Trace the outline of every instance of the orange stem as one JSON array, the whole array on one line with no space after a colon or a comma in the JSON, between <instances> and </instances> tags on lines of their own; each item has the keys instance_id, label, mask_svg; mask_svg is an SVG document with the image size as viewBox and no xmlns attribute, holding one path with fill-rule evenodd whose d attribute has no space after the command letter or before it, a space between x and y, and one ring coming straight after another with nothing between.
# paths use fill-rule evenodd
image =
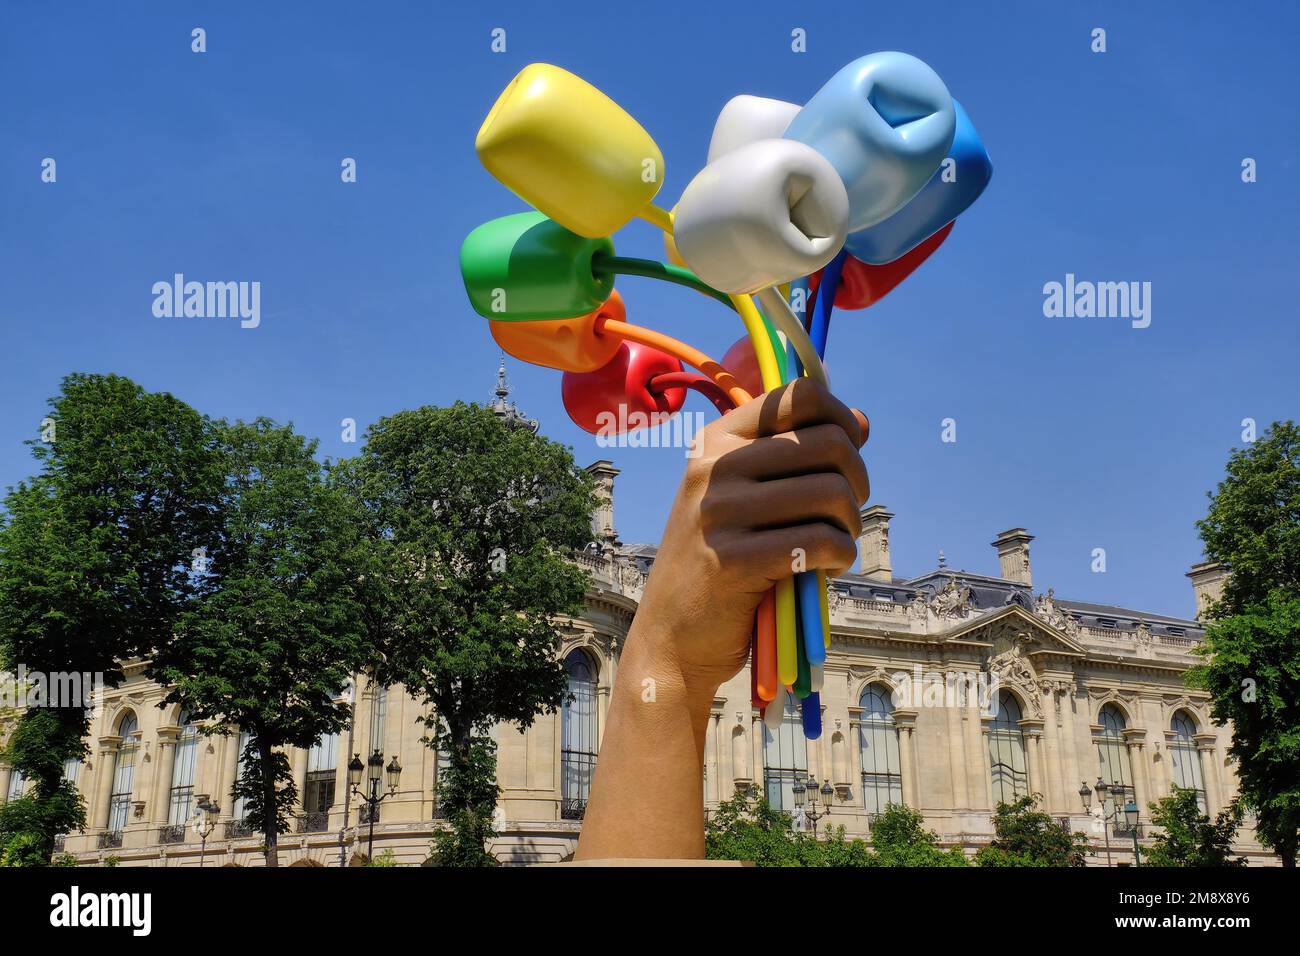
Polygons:
<instances>
[{"instance_id":1,"label":"orange stem","mask_svg":"<svg viewBox=\"0 0 1300 956\"><path fill-rule=\"evenodd\" d=\"M749 401L752 397L725 368L704 353L678 340L651 329L614 319L604 319L598 330L652 347L671 355L702 372L728 393L737 406Z\"/></svg>"}]
</instances>

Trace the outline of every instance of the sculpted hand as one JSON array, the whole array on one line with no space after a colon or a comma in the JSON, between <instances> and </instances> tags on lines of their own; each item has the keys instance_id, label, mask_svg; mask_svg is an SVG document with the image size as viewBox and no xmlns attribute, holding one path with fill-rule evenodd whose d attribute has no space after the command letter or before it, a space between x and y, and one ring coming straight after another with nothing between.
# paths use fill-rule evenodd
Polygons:
<instances>
[{"instance_id":1,"label":"sculpted hand","mask_svg":"<svg viewBox=\"0 0 1300 956\"><path fill-rule=\"evenodd\" d=\"M751 401L708 426L698 438L622 656L576 858L699 858L704 852L702 772L705 733L716 689L745 665L757 605L774 583L791 576L796 557L802 553L802 569L838 574L851 565L860 528L859 509L870 493L867 472L857 451L869 433L867 419L806 378Z\"/></svg>"},{"instance_id":2,"label":"sculpted hand","mask_svg":"<svg viewBox=\"0 0 1300 956\"><path fill-rule=\"evenodd\" d=\"M869 434L867 418L806 378L757 398L709 425L699 436L674 504L636 621L660 644L659 651L677 662L686 681L710 692L739 671L745 662L757 604L774 583L790 577L798 561L800 570L823 570L833 577L852 565L861 528L859 511L870 492L868 475L858 450Z\"/></svg>"}]
</instances>

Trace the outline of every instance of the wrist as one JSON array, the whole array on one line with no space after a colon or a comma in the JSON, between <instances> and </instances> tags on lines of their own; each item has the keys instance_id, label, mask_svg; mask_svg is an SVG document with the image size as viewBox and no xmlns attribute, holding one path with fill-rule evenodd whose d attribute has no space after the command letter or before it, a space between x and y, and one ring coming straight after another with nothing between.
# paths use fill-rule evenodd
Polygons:
<instances>
[{"instance_id":1,"label":"wrist","mask_svg":"<svg viewBox=\"0 0 1300 956\"><path fill-rule=\"evenodd\" d=\"M692 714L707 716L722 679L719 675L701 673L684 662L678 652L678 635L638 617L630 630L623 657L620 662L619 683L626 677L631 685L625 691L638 694L641 700L653 700L663 703L678 703L688 708Z\"/></svg>"}]
</instances>

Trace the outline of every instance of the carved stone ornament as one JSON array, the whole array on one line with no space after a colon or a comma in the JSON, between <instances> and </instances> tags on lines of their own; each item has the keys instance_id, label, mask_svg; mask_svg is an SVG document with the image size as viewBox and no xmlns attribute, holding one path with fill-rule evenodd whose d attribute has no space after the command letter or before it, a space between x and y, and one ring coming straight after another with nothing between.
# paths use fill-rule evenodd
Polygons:
<instances>
[{"instance_id":1,"label":"carved stone ornament","mask_svg":"<svg viewBox=\"0 0 1300 956\"><path fill-rule=\"evenodd\" d=\"M832 612L838 611L845 604L845 598L843 593L838 589L834 587L832 582L828 577L827 584L827 602L828 610Z\"/></svg>"},{"instance_id":2,"label":"carved stone ornament","mask_svg":"<svg viewBox=\"0 0 1300 956\"><path fill-rule=\"evenodd\" d=\"M1153 640L1150 628L1146 621L1139 621L1135 631L1135 637L1139 646L1144 647L1150 647Z\"/></svg>"},{"instance_id":3,"label":"carved stone ornament","mask_svg":"<svg viewBox=\"0 0 1300 956\"><path fill-rule=\"evenodd\" d=\"M971 604L971 588L954 580L949 580L945 586L937 591L928 603L929 611L937 617L959 619L968 617L972 611Z\"/></svg>"},{"instance_id":4,"label":"carved stone ornament","mask_svg":"<svg viewBox=\"0 0 1300 956\"><path fill-rule=\"evenodd\" d=\"M639 591L644 589L647 576L633 563L629 562L622 565L620 569L620 582L624 591Z\"/></svg>"},{"instance_id":5,"label":"carved stone ornament","mask_svg":"<svg viewBox=\"0 0 1300 956\"><path fill-rule=\"evenodd\" d=\"M1042 719L1041 689L1039 679L1023 653L1032 640L1027 634L1021 632L1014 635L1007 648L990 659L988 665L989 674L996 677L999 685L1009 685L1021 691L1023 699L1028 700L1031 716ZM995 646L1005 642L995 640Z\"/></svg>"},{"instance_id":6,"label":"carved stone ornament","mask_svg":"<svg viewBox=\"0 0 1300 956\"><path fill-rule=\"evenodd\" d=\"M1079 631L1079 624L1065 609L1056 604L1054 597L1054 589L1049 588L1046 595L1040 595L1035 604L1034 613L1047 624L1073 638L1077 636Z\"/></svg>"}]
</instances>

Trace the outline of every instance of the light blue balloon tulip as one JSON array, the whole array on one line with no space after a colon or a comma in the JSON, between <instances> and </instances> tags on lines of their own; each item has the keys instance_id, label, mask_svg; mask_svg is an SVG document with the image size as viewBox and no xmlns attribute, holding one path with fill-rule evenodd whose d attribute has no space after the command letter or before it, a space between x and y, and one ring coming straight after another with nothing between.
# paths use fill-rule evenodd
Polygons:
<instances>
[{"instance_id":1,"label":"light blue balloon tulip","mask_svg":"<svg viewBox=\"0 0 1300 956\"><path fill-rule=\"evenodd\" d=\"M918 194L900 210L878 225L849 234L844 247L857 259L875 265L885 264L900 258L957 217L974 203L991 179L993 164L967 112L954 100L956 130L949 156L953 164L945 162Z\"/></svg>"},{"instance_id":2,"label":"light blue balloon tulip","mask_svg":"<svg viewBox=\"0 0 1300 956\"><path fill-rule=\"evenodd\" d=\"M850 202L850 232L865 229L891 217L928 183L952 144L956 119L951 97L941 78L923 61L901 52L881 52L858 58L835 74L792 120L784 136L812 146L830 161L845 183Z\"/></svg>"}]
</instances>

